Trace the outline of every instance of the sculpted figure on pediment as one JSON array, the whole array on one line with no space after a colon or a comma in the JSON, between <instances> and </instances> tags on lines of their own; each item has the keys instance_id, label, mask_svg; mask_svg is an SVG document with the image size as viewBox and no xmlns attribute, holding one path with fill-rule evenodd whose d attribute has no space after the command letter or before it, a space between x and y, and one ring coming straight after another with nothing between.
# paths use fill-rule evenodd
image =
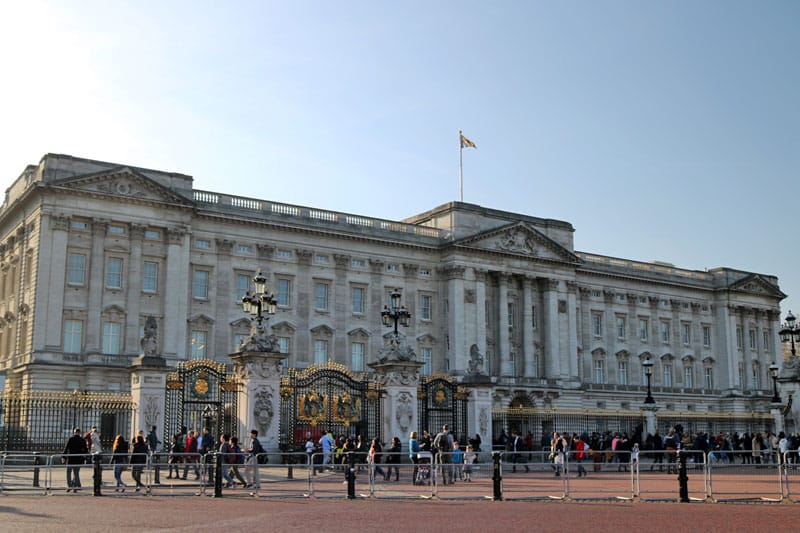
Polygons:
<instances>
[{"instance_id":1,"label":"sculpted figure on pediment","mask_svg":"<svg viewBox=\"0 0 800 533\"><path fill-rule=\"evenodd\" d=\"M505 232L496 243L497 247L503 250L531 255L536 255L536 252L528 234L520 228L511 228Z\"/></svg>"}]
</instances>

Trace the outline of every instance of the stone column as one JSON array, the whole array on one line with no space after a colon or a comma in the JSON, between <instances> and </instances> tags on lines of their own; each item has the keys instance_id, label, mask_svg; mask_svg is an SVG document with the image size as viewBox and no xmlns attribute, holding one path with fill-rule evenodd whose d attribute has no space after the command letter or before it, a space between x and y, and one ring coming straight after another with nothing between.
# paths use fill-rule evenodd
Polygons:
<instances>
[{"instance_id":1,"label":"stone column","mask_svg":"<svg viewBox=\"0 0 800 533\"><path fill-rule=\"evenodd\" d=\"M468 415L468 437L472 437L477 433L481 438L483 451L491 451L493 438L492 411L492 397L493 383L488 377L483 376L466 377L462 384L469 388Z\"/></svg>"},{"instance_id":2,"label":"stone column","mask_svg":"<svg viewBox=\"0 0 800 533\"><path fill-rule=\"evenodd\" d=\"M189 284L191 282L192 274L187 254L184 258L184 249L188 249L186 230L182 228L167 228L167 236L168 240L166 264L166 277L164 287L164 330L171 333L163 339L163 353L168 357L182 359L186 359L187 299Z\"/></svg>"},{"instance_id":3,"label":"stone column","mask_svg":"<svg viewBox=\"0 0 800 533\"><path fill-rule=\"evenodd\" d=\"M534 368L534 321L533 311L534 303L532 286L534 279L525 275L522 282L523 286L523 308L522 312L523 320L522 333L524 366L521 373L517 374L527 377L532 377L538 375Z\"/></svg>"},{"instance_id":4,"label":"stone column","mask_svg":"<svg viewBox=\"0 0 800 533\"><path fill-rule=\"evenodd\" d=\"M92 248L87 280L89 289L89 298L87 309L91 311L87 318L85 344L85 350L88 354L100 352L101 320L100 313L102 309L103 294L105 286L105 266L104 243L109 221L94 219L92 223Z\"/></svg>"},{"instance_id":5,"label":"stone column","mask_svg":"<svg viewBox=\"0 0 800 533\"><path fill-rule=\"evenodd\" d=\"M465 335L464 284L464 277L465 267L457 265L451 265L444 271L447 281L447 292L449 303L448 323L447 327L450 343L449 355L450 359L450 373L463 373L467 365L467 352Z\"/></svg>"},{"instance_id":6,"label":"stone column","mask_svg":"<svg viewBox=\"0 0 800 533\"><path fill-rule=\"evenodd\" d=\"M140 313L142 274L143 265L142 260L142 242L146 226L138 224L131 224L130 231L130 254L127 269L126 281L127 285L126 310L123 348L123 353L136 353L139 334Z\"/></svg>"},{"instance_id":7,"label":"stone column","mask_svg":"<svg viewBox=\"0 0 800 533\"><path fill-rule=\"evenodd\" d=\"M475 269L475 276L476 281L475 290L475 324L476 332L475 341L481 353L487 353L487 348L486 331L487 327L486 306L486 283L487 271Z\"/></svg>"},{"instance_id":8,"label":"stone column","mask_svg":"<svg viewBox=\"0 0 800 533\"><path fill-rule=\"evenodd\" d=\"M351 256L344 254L334 254L335 268L335 279L330 303L333 311L331 315L334 329L337 333L334 338L333 353L331 359L350 368L352 363L347 344L347 321L352 316L350 287L348 285L347 275L351 260Z\"/></svg>"},{"instance_id":9,"label":"stone column","mask_svg":"<svg viewBox=\"0 0 800 533\"><path fill-rule=\"evenodd\" d=\"M145 322L145 333L140 342L142 351L129 368L131 376L131 392L134 411L131 421L130 432L131 438L140 430L147 433L152 426L156 426L160 432L164 430L164 410L166 394L166 376L169 370L163 356L156 352L157 344L157 323L153 317L148 317ZM179 428L166 428L170 431L174 431Z\"/></svg>"},{"instance_id":10,"label":"stone column","mask_svg":"<svg viewBox=\"0 0 800 533\"><path fill-rule=\"evenodd\" d=\"M510 356L510 342L508 318L508 284L510 280L510 275L506 273L499 273L498 278L498 330L499 346L498 355L500 359L500 376L512 376L512 368Z\"/></svg>"},{"instance_id":11,"label":"stone column","mask_svg":"<svg viewBox=\"0 0 800 533\"><path fill-rule=\"evenodd\" d=\"M569 363L569 379L576 383L580 383L580 379L581 373L579 368L578 353L578 331L577 302L577 292L578 290L577 283L573 281L566 281L567 291L567 307L566 311L568 326L568 340L567 340Z\"/></svg>"},{"instance_id":12,"label":"stone column","mask_svg":"<svg viewBox=\"0 0 800 533\"><path fill-rule=\"evenodd\" d=\"M49 218L43 217L42 222L48 221L51 234L52 243L50 247L42 247L38 260L38 290L36 294L35 311L52 319L47 321L38 321L33 332L33 349L37 351L41 347L56 347L61 345L63 333L63 322L64 292L61 288L66 286L66 278L68 257L67 250L69 231L69 218L50 214ZM83 282L88 284L88 275ZM40 342L42 336L44 340Z\"/></svg>"},{"instance_id":13,"label":"stone column","mask_svg":"<svg viewBox=\"0 0 800 533\"><path fill-rule=\"evenodd\" d=\"M238 401L237 428L238 435L248 435L251 429L258 430L259 440L267 451L277 451L279 447L279 428L281 361L288 355L277 352L243 351L229 355L234 365L234 374L238 377L240 388Z\"/></svg>"},{"instance_id":14,"label":"stone column","mask_svg":"<svg viewBox=\"0 0 800 533\"><path fill-rule=\"evenodd\" d=\"M417 415L417 388L419 380L419 368L423 366L423 362L411 361L388 361L374 363L369 365L376 373L376 379L383 389L381 400L382 419L380 436L384 442L389 442L391 438L396 436L403 442L407 443L410 432L415 430L419 431Z\"/></svg>"},{"instance_id":15,"label":"stone column","mask_svg":"<svg viewBox=\"0 0 800 533\"><path fill-rule=\"evenodd\" d=\"M555 279L542 279L541 283L544 290L544 311L543 316L544 328L544 339L545 373L544 377L552 379L558 379L561 375L561 367L559 353L559 328L558 305L558 292L559 281Z\"/></svg>"}]
</instances>

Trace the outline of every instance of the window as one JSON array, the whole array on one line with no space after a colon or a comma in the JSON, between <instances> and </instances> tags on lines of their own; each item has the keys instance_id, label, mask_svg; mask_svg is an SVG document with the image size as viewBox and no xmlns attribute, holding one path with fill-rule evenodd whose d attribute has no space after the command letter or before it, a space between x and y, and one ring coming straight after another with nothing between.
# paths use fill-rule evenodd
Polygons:
<instances>
[{"instance_id":1,"label":"window","mask_svg":"<svg viewBox=\"0 0 800 533\"><path fill-rule=\"evenodd\" d=\"M158 263L145 261L143 265L143 269L142 290L145 292L153 293L157 292L158 284Z\"/></svg>"},{"instance_id":2,"label":"window","mask_svg":"<svg viewBox=\"0 0 800 533\"><path fill-rule=\"evenodd\" d=\"M738 375L739 385L743 388L745 384L744 363L739 361L737 371L738 369Z\"/></svg>"},{"instance_id":3,"label":"window","mask_svg":"<svg viewBox=\"0 0 800 533\"><path fill-rule=\"evenodd\" d=\"M683 322L681 325L681 335L682 341L684 345L689 345L691 342L691 323Z\"/></svg>"},{"instance_id":4,"label":"window","mask_svg":"<svg viewBox=\"0 0 800 533\"><path fill-rule=\"evenodd\" d=\"M744 342L743 337L743 330L741 327L737 327L736 330L736 338L737 348L741 350L743 347Z\"/></svg>"},{"instance_id":5,"label":"window","mask_svg":"<svg viewBox=\"0 0 800 533\"><path fill-rule=\"evenodd\" d=\"M80 353L82 344L82 321L78 320L66 320L64 324L64 336L63 349L65 353Z\"/></svg>"},{"instance_id":6,"label":"window","mask_svg":"<svg viewBox=\"0 0 800 533\"><path fill-rule=\"evenodd\" d=\"M388 264L387 267L387 272L395 272L395 273L400 271L399 265L395 264Z\"/></svg>"},{"instance_id":7,"label":"window","mask_svg":"<svg viewBox=\"0 0 800 533\"><path fill-rule=\"evenodd\" d=\"M684 369L684 387L689 388L694 388L694 379L693 381L694 374L692 366L686 366Z\"/></svg>"},{"instance_id":8,"label":"window","mask_svg":"<svg viewBox=\"0 0 800 533\"><path fill-rule=\"evenodd\" d=\"M748 336L749 338L749 346L751 350L756 350L757 348L757 343L756 330L752 329L751 329Z\"/></svg>"},{"instance_id":9,"label":"window","mask_svg":"<svg viewBox=\"0 0 800 533\"><path fill-rule=\"evenodd\" d=\"M760 366L758 362L754 362L752 365L752 389L760 389Z\"/></svg>"},{"instance_id":10,"label":"window","mask_svg":"<svg viewBox=\"0 0 800 533\"><path fill-rule=\"evenodd\" d=\"M663 369L663 383L665 387L672 387L672 364L664 364Z\"/></svg>"},{"instance_id":11,"label":"window","mask_svg":"<svg viewBox=\"0 0 800 533\"><path fill-rule=\"evenodd\" d=\"M283 259L287 259L292 257L292 252L289 250L282 249L278 249L276 255L279 258Z\"/></svg>"},{"instance_id":12,"label":"window","mask_svg":"<svg viewBox=\"0 0 800 533\"><path fill-rule=\"evenodd\" d=\"M125 228L124 226L116 225L109 225L108 228L108 233L114 235L124 235L125 233Z\"/></svg>"},{"instance_id":13,"label":"window","mask_svg":"<svg viewBox=\"0 0 800 533\"><path fill-rule=\"evenodd\" d=\"M668 343L670 340L670 323L667 321L662 321L661 324L661 338L662 342Z\"/></svg>"},{"instance_id":14,"label":"window","mask_svg":"<svg viewBox=\"0 0 800 533\"><path fill-rule=\"evenodd\" d=\"M708 367L704 368L704 374L705 388L708 389L713 389L713 370L711 367Z\"/></svg>"},{"instance_id":15,"label":"window","mask_svg":"<svg viewBox=\"0 0 800 533\"><path fill-rule=\"evenodd\" d=\"M252 246L248 245L240 244L238 248L239 252L245 254L249 254L253 253L253 249Z\"/></svg>"},{"instance_id":16,"label":"window","mask_svg":"<svg viewBox=\"0 0 800 533\"><path fill-rule=\"evenodd\" d=\"M235 334L233 338L233 352L235 352L239 350L239 346L240 346L242 342L248 335L242 334Z\"/></svg>"},{"instance_id":17,"label":"window","mask_svg":"<svg viewBox=\"0 0 800 533\"><path fill-rule=\"evenodd\" d=\"M421 320L431 320L432 313L431 309L432 305L432 296L423 294L424 295L420 295L420 316Z\"/></svg>"},{"instance_id":18,"label":"window","mask_svg":"<svg viewBox=\"0 0 800 533\"><path fill-rule=\"evenodd\" d=\"M194 244L196 248L202 248L206 249L210 248L210 242L209 240L201 239L195 239Z\"/></svg>"},{"instance_id":19,"label":"window","mask_svg":"<svg viewBox=\"0 0 800 533\"><path fill-rule=\"evenodd\" d=\"M618 361L618 381L620 385L628 385L628 368L627 361Z\"/></svg>"},{"instance_id":20,"label":"window","mask_svg":"<svg viewBox=\"0 0 800 533\"><path fill-rule=\"evenodd\" d=\"M150 230L145 230L144 235L145 239L156 240L160 240L161 238L161 232L156 230L148 229Z\"/></svg>"},{"instance_id":21,"label":"window","mask_svg":"<svg viewBox=\"0 0 800 533\"><path fill-rule=\"evenodd\" d=\"M329 286L327 283L315 283L315 308L318 310L328 310L328 306Z\"/></svg>"},{"instance_id":22,"label":"window","mask_svg":"<svg viewBox=\"0 0 800 533\"><path fill-rule=\"evenodd\" d=\"M596 359L594 362L594 368L595 384L605 384L604 365L604 361L600 359Z\"/></svg>"},{"instance_id":23,"label":"window","mask_svg":"<svg viewBox=\"0 0 800 533\"><path fill-rule=\"evenodd\" d=\"M602 315L599 313L592 313L592 329L593 335L597 337L601 336L602 332Z\"/></svg>"},{"instance_id":24,"label":"window","mask_svg":"<svg viewBox=\"0 0 800 533\"><path fill-rule=\"evenodd\" d=\"M432 348L421 348L421 362L424 364L421 368L421 373L424 375L430 375L432 372Z\"/></svg>"},{"instance_id":25,"label":"window","mask_svg":"<svg viewBox=\"0 0 800 533\"><path fill-rule=\"evenodd\" d=\"M351 262L351 267L356 268L363 268L367 265L363 259L352 259Z\"/></svg>"},{"instance_id":26,"label":"window","mask_svg":"<svg viewBox=\"0 0 800 533\"><path fill-rule=\"evenodd\" d=\"M250 288L250 281L251 277L247 274L237 273L236 276L237 290L238 298L240 299L245 296L245 294L249 292Z\"/></svg>"},{"instance_id":27,"label":"window","mask_svg":"<svg viewBox=\"0 0 800 533\"><path fill-rule=\"evenodd\" d=\"M328 256L319 254L315 254L314 259L315 263L321 264L325 264L329 263L329 259Z\"/></svg>"},{"instance_id":28,"label":"window","mask_svg":"<svg viewBox=\"0 0 800 533\"><path fill-rule=\"evenodd\" d=\"M323 364L327 361L328 353L328 340L314 340L314 362L317 364Z\"/></svg>"},{"instance_id":29,"label":"window","mask_svg":"<svg viewBox=\"0 0 800 533\"><path fill-rule=\"evenodd\" d=\"M279 352L284 354L288 354L289 352L290 343L290 339L287 337L278 337L278 342Z\"/></svg>"},{"instance_id":30,"label":"window","mask_svg":"<svg viewBox=\"0 0 800 533\"><path fill-rule=\"evenodd\" d=\"M208 290L209 272L205 270L195 270L193 276L193 297L196 299L208 299Z\"/></svg>"},{"instance_id":31,"label":"window","mask_svg":"<svg viewBox=\"0 0 800 533\"><path fill-rule=\"evenodd\" d=\"M352 293L351 291L352 301L352 312L358 314L363 314L365 306L365 291L363 287L352 287Z\"/></svg>"},{"instance_id":32,"label":"window","mask_svg":"<svg viewBox=\"0 0 800 533\"><path fill-rule=\"evenodd\" d=\"M770 336L768 331L763 331L763 347L764 351L769 351L770 347Z\"/></svg>"},{"instance_id":33,"label":"window","mask_svg":"<svg viewBox=\"0 0 800 533\"><path fill-rule=\"evenodd\" d=\"M639 318L639 339L643 342L647 342L648 340L649 320L646 318Z\"/></svg>"},{"instance_id":34,"label":"window","mask_svg":"<svg viewBox=\"0 0 800 533\"><path fill-rule=\"evenodd\" d=\"M277 281L277 295L278 305L281 306L286 307L291 305L291 280L283 278L279 278Z\"/></svg>"},{"instance_id":35,"label":"window","mask_svg":"<svg viewBox=\"0 0 800 533\"><path fill-rule=\"evenodd\" d=\"M431 276L431 269L429 268L420 268L419 273L420 276L429 277Z\"/></svg>"},{"instance_id":36,"label":"window","mask_svg":"<svg viewBox=\"0 0 800 533\"><path fill-rule=\"evenodd\" d=\"M79 220L71 220L70 223L70 227L73 229L83 231L88 230L89 225L87 221Z\"/></svg>"},{"instance_id":37,"label":"window","mask_svg":"<svg viewBox=\"0 0 800 533\"><path fill-rule=\"evenodd\" d=\"M623 316L616 316L616 330L618 339L625 339L626 318Z\"/></svg>"},{"instance_id":38,"label":"window","mask_svg":"<svg viewBox=\"0 0 800 533\"><path fill-rule=\"evenodd\" d=\"M122 287L123 260L119 258L108 258L106 265L106 288L119 289Z\"/></svg>"},{"instance_id":39,"label":"window","mask_svg":"<svg viewBox=\"0 0 800 533\"><path fill-rule=\"evenodd\" d=\"M113 354L115 355L120 353L120 335L121 327L120 323L114 322L103 322L102 353L107 354Z\"/></svg>"},{"instance_id":40,"label":"window","mask_svg":"<svg viewBox=\"0 0 800 533\"><path fill-rule=\"evenodd\" d=\"M703 346L707 348L711 348L711 327L704 324L703 329Z\"/></svg>"},{"instance_id":41,"label":"window","mask_svg":"<svg viewBox=\"0 0 800 533\"><path fill-rule=\"evenodd\" d=\"M192 360L199 359L206 359L207 333L204 331L191 331L191 353L190 355Z\"/></svg>"},{"instance_id":42,"label":"window","mask_svg":"<svg viewBox=\"0 0 800 533\"><path fill-rule=\"evenodd\" d=\"M351 369L354 371L364 371L364 359L365 347L364 343L359 342L355 342L351 344Z\"/></svg>"},{"instance_id":43,"label":"window","mask_svg":"<svg viewBox=\"0 0 800 533\"><path fill-rule=\"evenodd\" d=\"M68 258L68 273L67 278L68 284L75 285L83 285L85 278L86 256L82 254L70 254Z\"/></svg>"},{"instance_id":44,"label":"window","mask_svg":"<svg viewBox=\"0 0 800 533\"><path fill-rule=\"evenodd\" d=\"M532 329L535 330L537 329L537 320L536 307L537 306L533 305L531 307L531 311Z\"/></svg>"}]
</instances>

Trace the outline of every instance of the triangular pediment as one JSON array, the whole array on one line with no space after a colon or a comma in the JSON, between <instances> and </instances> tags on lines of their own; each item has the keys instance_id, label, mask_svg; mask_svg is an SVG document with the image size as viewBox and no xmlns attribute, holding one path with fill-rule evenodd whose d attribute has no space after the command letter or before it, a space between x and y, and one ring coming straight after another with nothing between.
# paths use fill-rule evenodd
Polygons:
<instances>
[{"instance_id":1,"label":"triangular pediment","mask_svg":"<svg viewBox=\"0 0 800 533\"><path fill-rule=\"evenodd\" d=\"M524 222L519 222L491 230L457 241L454 245L471 249L484 250L496 253L509 254L544 260L574 263L581 263L578 257L555 241Z\"/></svg>"},{"instance_id":2,"label":"triangular pediment","mask_svg":"<svg viewBox=\"0 0 800 533\"><path fill-rule=\"evenodd\" d=\"M762 276L757 274L752 274L730 285L728 289L732 291L768 296L779 298L784 298L787 296L779 290L775 285L771 283Z\"/></svg>"},{"instance_id":3,"label":"triangular pediment","mask_svg":"<svg viewBox=\"0 0 800 533\"><path fill-rule=\"evenodd\" d=\"M53 186L122 198L134 199L140 201L151 201L175 204L192 205L186 198L171 191L136 170L129 167L119 167L114 169L51 182Z\"/></svg>"}]
</instances>

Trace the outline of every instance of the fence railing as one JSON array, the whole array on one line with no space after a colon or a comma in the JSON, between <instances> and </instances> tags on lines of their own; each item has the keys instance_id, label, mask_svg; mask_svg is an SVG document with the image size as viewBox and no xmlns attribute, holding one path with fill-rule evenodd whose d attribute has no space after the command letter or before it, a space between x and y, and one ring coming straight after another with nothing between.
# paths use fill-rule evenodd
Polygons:
<instances>
[{"instance_id":1,"label":"fence railing","mask_svg":"<svg viewBox=\"0 0 800 533\"><path fill-rule=\"evenodd\" d=\"M100 495L113 492L117 497L136 493L155 496L184 495L271 498L342 498L352 487L354 497L376 499L407 498L525 500L610 500L724 502L735 501L800 503L800 485L798 453L792 451L767 462L747 462L744 453L728 452L724 460L718 455L691 450L674 454L646 451L637 453L604 451L591 453L507 452L483 453L466 463L462 453L446 454L423 452L410 459L407 453L384 453L378 461L355 460L356 454L335 455L295 453L256 456L214 453L200 454L152 454L144 456L101 454L86 456L24 452L0 453L0 494L49 494L55 491Z\"/></svg>"}]
</instances>

